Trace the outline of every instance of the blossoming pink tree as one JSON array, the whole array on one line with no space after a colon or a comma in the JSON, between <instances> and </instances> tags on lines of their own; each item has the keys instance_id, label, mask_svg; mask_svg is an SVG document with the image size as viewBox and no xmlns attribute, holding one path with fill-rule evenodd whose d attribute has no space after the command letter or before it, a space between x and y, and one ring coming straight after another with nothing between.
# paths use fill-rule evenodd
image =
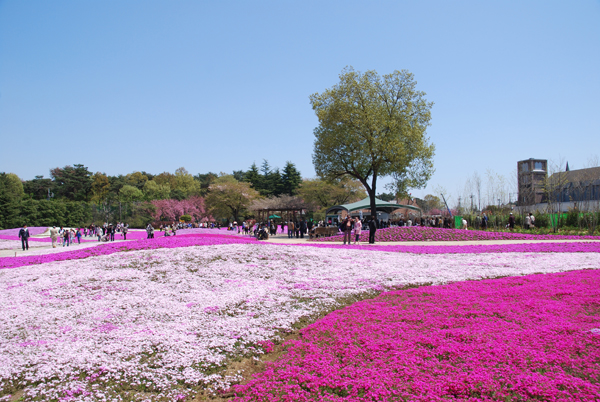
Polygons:
<instances>
[{"instance_id":1,"label":"blossoming pink tree","mask_svg":"<svg viewBox=\"0 0 600 402\"><path fill-rule=\"evenodd\" d=\"M173 221L178 220L181 215L189 215L193 217L195 221L199 221L206 216L204 201L203 197L194 196L180 201L175 199L161 200L154 200L152 203L156 209L153 215L154 220L168 220Z\"/></svg>"}]
</instances>

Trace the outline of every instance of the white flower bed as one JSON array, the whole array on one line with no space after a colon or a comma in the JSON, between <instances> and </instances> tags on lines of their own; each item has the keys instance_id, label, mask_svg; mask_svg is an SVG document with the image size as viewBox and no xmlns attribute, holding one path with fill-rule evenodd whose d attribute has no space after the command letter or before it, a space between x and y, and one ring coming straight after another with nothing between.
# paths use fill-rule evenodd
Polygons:
<instances>
[{"instance_id":1,"label":"white flower bed","mask_svg":"<svg viewBox=\"0 0 600 402\"><path fill-rule=\"evenodd\" d=\"M22 244L20 240L12 240L0 239L0 250L12 250L10 249L18 250L22 250ZM29 244L29 248L42 247L46 247L51 246L51 243L43 242L31 241L30 239Z\"/></svg>"},{"instance_id":2,"label":"white flower bed","mask_svg":"<svg viewBox=\"0 0 600 402\"><path fill-rule=\"evenodd\" d=\"M143 398L171 400L195 386L227 387L236 377L224 377L213 370L225 363L230 356L262 354L259 342L276 338L278 331L290 331L298 320L336 306L336 300L409 284L447 282L498 276L553 272L600 267L600 253L546 254L529 253L418 255L341 249L245 244L136 251L91 258L0 270L0 397L20 381L27 382L25 399L113 400L131 387L136 391L147 391Z\"/></svg>"}]
</instances>

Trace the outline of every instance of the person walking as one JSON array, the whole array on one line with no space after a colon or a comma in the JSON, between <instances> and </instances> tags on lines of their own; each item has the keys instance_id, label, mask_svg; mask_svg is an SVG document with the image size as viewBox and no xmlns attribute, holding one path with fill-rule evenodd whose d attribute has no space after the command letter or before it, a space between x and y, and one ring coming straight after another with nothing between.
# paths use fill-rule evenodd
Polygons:
<instances>
[{"instance_id":1,"label":"person walking","mask_svg":"<svg viewBox=\"0 0 600 402\"><path fill-rule=\"evenodd\" d=\"M508 223L509 227L511 231L514 230L515 224L515 218L513 214L511 213L510 212Z\"/></svg>"},{"instance_id":2,"label":"person walking","mask_svg":"<svg viewBox=\"0 0 600 402\"><path fill-rule=\"evenodd\" d=\"M361 232L362 227L362 223L360 219L358 218L357 217L354 223L354 226L355 240L354 244L357 245L359 244L359 240Z\"/></svg>"},{"instance_id":3,"label":"person walking","mask_svg":"<svg viewBox=\"0 0 600 402\"><path fill-rule=\"evenodd\" d=\"M76 237L79 245L80 243L81 245L81 239L82 235L80 230L78 228L75 235Z\"/></svg>"},{"instance_id":4,"label":"person walking","mask_svg":"<svg viewBox=\"0 0 600 402\"><path fill-rule=\"evenodd\" d=\"M67 246L68 247L70 242L69 241L70 235L70 231L69 229L65 229L63 232L62 236L63 242L63 247Z\"/></svg>"},{"instance_id":5,"label":"person walking","mask_svg":"<svg viewBox=\"0 0 600 402\"><path fill-rule=\"evenodd\" d=\"M124 225L122 229L122 232L124 240L126 240L126 238L128 230L128 225Z\"/></svg>"},{"instance_id":6,"label":"person walking","mask_svg":"<svg viewBox=\"0 0 600 402\"><path fill-rule=\"evenodd\" d=\"M345 246L348 242L349 245L351 242L352 220L348 214L341 224L340 227L343 233L343 243Z\"/></svg>"},{"instance_id":7,"label":"person walking","mask_svg":"<svg viewBox=\"0 0 600 402\"><path fill-rule=\"evenodd\" d=\"M114 241L115 237L115 229L113 225L111 223L108 227L108 233L110 237L109 236L110 241Z\"/></svg>"},{"instance_id":8,"label":"person walking","mask_svg":"<svg viewBox=\"0 0 600 402\"><path fill-rule=\"evenodd\" d=\"M52 241L52 247L55 248L56 248L57 241L59 233L58 234L58 230L55 225L51 230L50 228L50 237Z\"/></svg>"},{"instance_id":9,"label":"person walking","mask_svg":"<svg viewBox=\"0 0 600 402\"><path fill-rule=\"evenodd\" d=\"M28 240L30 236L29 229L28 231L27 225L25 225L20 229L18 237L21 239L23 251L28 250L29 246L28 244Z\"/></svg>"},{"instance_id":10,"label":"person walking","mask_svg":"<svg viewBox=\"0 0 600 402\"><path fill-rule=\"evenodd\" d=\"M289 221L288 224L288 238L293 238L294 230L294 223L293 221Z\"/></svg>"},{"instance_id":11,"label":"person walking","mask_svg":"<svg viewBox=\"0 0 600 402\"><path fill-rule=\"evenodd\" d=\"M371 215L369 221L368 220L369 232L369 244L375 244L375 233L377 229L377 227L374 215Z\"/></svg>"}]
</instances>

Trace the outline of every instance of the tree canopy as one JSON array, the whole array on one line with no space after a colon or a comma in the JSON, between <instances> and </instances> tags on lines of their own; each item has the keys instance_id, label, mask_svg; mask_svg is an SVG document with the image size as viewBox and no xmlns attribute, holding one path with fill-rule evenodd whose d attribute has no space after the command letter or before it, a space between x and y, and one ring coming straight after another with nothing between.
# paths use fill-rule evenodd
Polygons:
<instances>
[{"instance_id":1,"label":"tree canopy","mask_svg":"<svg viewBox=\"0 0 600 402\"><path fill-rule=\"evenodd\" d=\"M208 194L206 198L206 204L211 214L215 217L229 218L233 217L234 220L238 221L241 213L256 199L260 196L258 192L252 188L249 183L237 181L232 175L225 175L218 178L210 185Z\"/></svg>"},{"instance_id":2,"label":"tree canopy","mask_svg":"<svg viewBox=\"0 0 600 402\"><path fill-rule=\"evenodd\" d=\"M307 179L302 182L298 192L300 197L317 208L325 210L328 207L335 205L340 205L357 201L365 198L365 193L364 188L361 183L356 180L352 180L349 178L344 178L335 182L330 182L320 179Z\"/></svg>"},{"instance_id":3,"label":"tree canopy","mask_svg":"<svg viewBox=\"0 0 600 402\"><path fill-rule=\"evenodd\" d=\"M313 160L316 172L320 177L330 180L346 176L354 177L362 183L370 197L371 209L374 214L377 183L378 178L387 176L393 178L393 192L400 195L406 194L409 188L422 188L433 173L434 144L430 144L425 129L430 125L432 104L425 99L425 93L417 90L413 75L405 69L381 76L375 71L359 72L347 67L340 75L339 83L321 93L310 95L310 102L319 120L319 124L314 131L315 138Z\"/></svg>"}]
</instances>

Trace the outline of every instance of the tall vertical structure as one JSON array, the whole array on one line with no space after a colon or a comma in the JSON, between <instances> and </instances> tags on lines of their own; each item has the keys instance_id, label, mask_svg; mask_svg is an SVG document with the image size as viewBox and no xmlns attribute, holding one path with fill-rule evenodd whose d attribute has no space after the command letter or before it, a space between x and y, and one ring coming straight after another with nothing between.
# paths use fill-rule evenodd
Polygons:
<instances>
[{"instance_id":1,"label":"tall vertical structure","mask_svg":"<svg viewBox=\"0 0 600 402\"><path fill-rule=\"evenodd\" d=\"M544 184L548 176L547 165L547 160L530 158L530 159L519 161L517 162L518 182L518 205L522 206L531 205L543 202L544 198Z\"/></svg>"}]
</instances>

